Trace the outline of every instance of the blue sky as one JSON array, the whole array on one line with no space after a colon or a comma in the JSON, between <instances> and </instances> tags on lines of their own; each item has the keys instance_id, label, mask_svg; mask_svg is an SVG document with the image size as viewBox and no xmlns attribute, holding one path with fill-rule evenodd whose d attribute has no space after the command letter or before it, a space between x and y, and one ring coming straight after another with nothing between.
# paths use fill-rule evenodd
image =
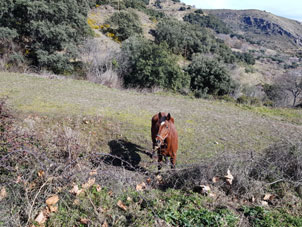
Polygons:
<instances>
[{"instance_id":1,"label":"blue sky","mask_svg":"<svg viewBox=\"0 0 302 227\"><path fill-rule=\"evenodd\" d=\"M288 18L297 20L302 21L302 0L180 0L189 5L194 5L198 8L205 9L254 9L265 10L279 16L287 17Z\"/></svg>"}]
</instances>

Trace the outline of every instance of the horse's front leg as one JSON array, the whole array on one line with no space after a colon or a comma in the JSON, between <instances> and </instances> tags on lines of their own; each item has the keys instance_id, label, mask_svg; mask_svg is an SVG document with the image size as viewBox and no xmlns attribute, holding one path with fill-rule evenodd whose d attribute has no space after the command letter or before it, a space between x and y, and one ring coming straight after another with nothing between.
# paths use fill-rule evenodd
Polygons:
<instances>
[{"instance_id":1,"label":"horse's front leg","mask_svg":"<svg viewBox=\"0 0 302 227\"><path fill-rule=\"evenodd\" d=\"M158 171L160 171L162 167L163 155L162 156L161 151L159 148L158 153Z\"/></svg>"}]
</instances>

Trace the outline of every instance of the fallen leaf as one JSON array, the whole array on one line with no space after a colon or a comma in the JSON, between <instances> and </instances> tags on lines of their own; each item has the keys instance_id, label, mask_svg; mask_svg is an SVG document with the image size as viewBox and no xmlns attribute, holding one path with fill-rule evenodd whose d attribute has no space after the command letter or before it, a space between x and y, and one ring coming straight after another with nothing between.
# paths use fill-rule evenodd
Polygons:
<instances>
[{"instance_id":1,"label":"fallen leaf","mask_svg":"<svg viewBox=\"0 0 302 227\"><path fill-rule=\"evenodd\" d=\"M58 208L57 204L56 206L54 206L50 205L49 208L50 212L52 213L57 212Z\"/></svg>"},{"instance_id":2,"label":"fallen leaf","mask_svg":"<svg viewBox=\"0 0 302 227\"><path fill-rule=\"evenodd\" d=\"M102 188L101 186L97 184L96 187L97 192L100 192Z\"/></svg>"},{"instance_id":3,"label":"fallen leaf","mask_svg":"<svg viewBox=\"0 0 302 227\"><path fill-rule=\"evenodd\" d=\"M250 200L253 204L256 200L254 196L252 196Z\"/></svg>"},{"instance_id":4,"label":"fallen leaf","mask_svg":"<svg viewBox=\"0 0 302 227\"><path fill-rule=\"evenodd\" d=\"M268 202L266 201L261 201L261 205L266 206L268 206Z\"/></svg>"},{"instance_id":5,"label":"fallen leaf","mask_svg":"<svg viewBox=\"0 0 302 227\"><path fill-rule=\"evenodd\" d=\"M46 222L47 218L44 214L43 210L42 212L41 210L40 212L36 218L35 220L40 226L40 224L44 224Z\"/></svg>"},{"instance_id":6,"label":"fallen leaf","mask_svg":"<svg viewBox=\"0 0 302 227\"><path fill-rule=\"evenodd\" d=\"M136 190L139 191L144 191L146 189L146 185L143 181L141 184L136 185Z\"/></svg>"},{"instance_id":7,"label":"fallen leaf","mask_svg":"<svg viewBox=\"0 0 302 227\"><path fill-rule=\"evenodd\" d=\"M263 199L265 201L271 201L276 197L270 193L266 193Z\"/></svg>"},{"instance_id":8,"label":"fallen leaf","mask_svg":"<svg viewBox=\"0 0 302 227\"><path fill-rule=\"evenodd\" d=\"M90 221L89 219L85 218L81 218L80 221L81 225L82 224L88 225Z\"/></svg>"},{"instance_id":9,"label":"fallen leaf","mask_svg":"<svg viewBox=\"0 0 302 227\"><path fill-rule=\"evenodd\" d=\"M124 210L125 211L127 211L127 207L123 204L121 200L120 199L117 203L117 206Z\"/></svg>"},{"instance_id":10,"label":"fallen leaf","mask_svg":"<svg viewBox=\"0 0 302 227\"><path fill-rule=\"evenodd\" d=\"M94 170L90 172L89 175L92 176L97 175L97 170Z\"/></svg>"},{"instance_id":11,"label":"fallen leaf","mask_svg":"<svg viewBox=\"0 0 302 227\"><path fill-rule=\"evenodd\" d=\"M227 171L227 175L225 177L226 182L230 185L231 185L234 178L231 173L229 169Z\"/></svg>"},{"instance_id":12,"label":"fallen leaf","mask_svg":"<svg viewBox=\"0 0 302 227\"><path fill-rule=\"evenodd\" d=\"M149 178L146 180L147 184L150 184L151 182L151 178Z\"/></svg>"},{"instance_id":13,"label":"fallen leaf","mask_svg":"<svg viewBox=\"0 0 302 227\"><path fill-rule=\"evenodd\" d=\"M131 202L132 200L132 198L128 196L127 198L128 199L126 200Z\"/></svg>"},{"instance_id":14,"label":"fallen leaf","mask_svg":"<svg viewBox=\"0 0 302 227\"><path fill-rule=\"evenodd\" d=\"M106 220L105 220L101 227L108 227L108 224Z\"/></svg>"},{"instance_id":15,"label":"fallen leaf","mask_svg":"<svg viewBox=\"0 0 302 227\"><path fill-rule=\"evenodd\" d=\"M209 194L211 190L209 186L205 185L197 185L199 186L195 186L193 189L193 191L199 193L207 195Z\"/></svg>"},{"instance_id":16,"label":"fallen leaf","mask_svg":"<svg viewBox=\"0 0 302 227\"><path fill-rule=\"evenodd\" d=\"M29 189L31 190L35 188L36 187L36 183L35 182L31 182L28 186Z\"/></svg>"},{"instance_id":17,"label":"fallen leaf","mask_svg":"<svg viewBox=\"0 0 302 227\"><path fill-rule=\"evenodd\" d=\"M83 189L79 189L78 185L74 185L74 186L69 192L78 196L82 191L83 193Z\"/></svg>"},{"instance_id":18,"label":"fallen leaf","mask_svg":"<svg viewBox=\"0 0 302 227\"><path fill-rule=\"evenodd\" d=\"M43 170L39 170L38 172L38 176L41 177L43 177L45 173Z\"/></svg>"},{"instance_id":19,"label":"fallen leaf","mask_svg":"<svg viewBox=\"0 0 302 227\"><path fill-rule=\"evenodd\" d=\"M217 195L213 193L209 193L208 196L212 198L215 198L216 196Z\"/></svg>"},{"instance_id":20,"label":"fallen leaf","mask_svg":"<svg viewBox=\"0 0 302 227\"><path fill-rule=\"evenodd\" d=\"M157 175L156 178L159 182L160 181L162 180L162 176L161 175Z\"/></svg>"},{"instance_id":21,"label":"fallen leaf","mask_svg":"<svg viewBox=\"0 0 302 227\"><path fill-rule=\"evenodd\" d=\"M111 197L113 194L114 193L110 190L108 193L109 196Z\"/></svg>"},{"instance_id":22,"label":"fallen leaf","mask_svg":"<svg viewBox=\"0 0 302 227\"><path fill-rule=\"evenodd\" d=\"M87 182L84 184L82 186L83 189L87 189L91 187L95 182L95 178L89 178Z\"/></svg>"},{"instance_id":23,"label":"fallen leaf","mask_svg":"<svg viewBox=\"0 0 302 227\"><path fill-rule=\"evenodd\" d=\"M46 204L49 206L56 204L59 200L59 196L57 195L55 195L51 197L46 200Z\"/></svg>"},{"instance_id":24,"label":"fallen leaf","mask_svg":"<svg viewBox=\"0 0 302 227\"><path fill-rule=\"evenodd\" d=\"M202 191L202 193L207 194L211 191L210 187L206 185L201 185Z\"/></svg>"},{"instance_id":25,"label":"fallen leaf","mask_svg":"<svg viewBox=\"0 0 302 227\"><path fill-rule=\"evenodd\" d=\"M0 192L0 201L7 197L7 192L5 187L2 187L1 191Z\"/></svg>"},{"instance_id":26,"label":"fallen leaf","mask_svg":"<svg viewBox=\"0 0 302 227\"><path fill-rule=\"evenodd\" d=\"M79 205L80 204L80 200L79 199L75 199L73 203L75 205Z\"/></svg>"},{"instance_id":27,"label":"fallen leaf","mask_svg":"<svg viewBox=\"0 0 302 227\"><path fill-rule=\"evenodd\" d=\"M157 184L161 184L162 182L162 176L160 175L158 175L156 176Z\"/></svg>"},{"instance_id":28,"label":"fallen leaf","mask_svg":"<svg viewBox=\"0 0 302 227\"><path fill-rule=\"evenodd\" d=\"M212 178L212 182L214 183L218 183L216 182L220 181L220 177L216 176Z\"/></svg>"}]
</instances>

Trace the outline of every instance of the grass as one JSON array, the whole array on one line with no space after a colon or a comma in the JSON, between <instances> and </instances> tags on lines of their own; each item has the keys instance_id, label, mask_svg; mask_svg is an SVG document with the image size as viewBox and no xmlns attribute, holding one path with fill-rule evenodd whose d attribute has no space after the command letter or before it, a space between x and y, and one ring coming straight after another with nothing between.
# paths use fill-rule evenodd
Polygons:
<instances>
[{"instance_id":1,"label":"grass","mask_svg":"<svg viewBox=\"0 0 302 227\"><path fill-rule=\"evenodd\" d=\"M265 159L265 153L254 156L253 163L248 159L241 159L245 154L232 154L232 152L259 151L277 141L284 139L296 142L301 140L300 110L281 110L288 114L272 109L250 107L217 101L194 99L170 93L150 94L139 93L133 90L115 90L87 82L65 79L49 79L20 74L0 73L0 97L8 96L7 103L13 110L7 110L6 105L0 104L0 179L7 194L0 202L0 225L13 225L20 226L33 223L39 212L46 209L45 200L54 194L59 195L58 210L47 217L46 226L99 226L106 223L110 226L164 226L169 224L173 226L240 226L245 224L252 226L299 226L301 222L301 203L295 190L285 187L285 195L278 194L280 201L275 205L265 207L259 206L265 190L275 193L273 189L259 186L268 182L250 179L249 168L259 160L263 169L261 176L269 178L279 171L278 168L269 175L270 165L265 169L264 163L272 162L272 158ZM170 112L175 118L180 140L177 169L175 172L162 171L160 181L156 176L156 163L149 158L144 150L151 150L150 131L151 116L161 110ZM210 197L192 192L194 185L199 184L215 175L225 174L226 168L230 168L237 181L233 188L233 195L226 195L223 188L207 181L215 197ZM275 163L281 170L288 165L289 170L293 165L295 176L300 179L299 167L294 168L300 156L291 156L284 147L279 147L279 154L275 148L271 148L278 157ZM70 189L76 184L81 188L91 178L95 178L95 183L79 195L71 194ZM118 160L110 159L108 153L117 156L144 171L129 169ZM135 187L142 182L146 182L146 190L138 192ZM213 162L204 158L218 153L223 153ZM249 190L241 199L239 191L240 185ZM252 203L245 200L255 193L256 202ZM119 200L127 209L119 207ZM93 170L96 175L90 175ZM233 200L240 199L240 203ZM242 170L241 163L245 164Z\"/></svg>"},{"instance_id":2,"label":"grass","mask_svg":"<svg viewBox=\"0 0 302 227\"><path fill-rule=\"evenodd\" d=\"M51 117L86 116L97 116L105 119L112 124L117 124L120 137L143 147L147 150L151 149L150 129L151 117L160 111L170 112L175 119L179 135L178 164L185 165L198 162L199 158L225 151L241 152L252 151L260 151L278 141L283 140L299 141L302 130L302 111L290 109L272 109L264 107L253 107L239 106L235 104L216 101L197 99L163 93L159 94L144 94L131 90L120 90L112 89L85 81L66 79L50 79L10 73L0 73L0 97L7 96L9 104L15 109L25 114L34 113Z\"/></svg>"},{"instance_id":3,"label":"grass","mask_svg":"<svg viewBox=\"0 0 302 227\"><path fill-rule=\"evenodd\" d=\"M47 226L60 226L64 223L67 226L77 225L82 218L87 218L90 223L104 223L105 221L112 226L158 226L160 220L164 227L168 225L177 226L268 226L301 226L302 221L302 217L298 215L294 216L284 210L280 209L271 210L271 209L258 206L240 206L236 209L227 205L221 205L213 206L213 201L205 196L195 193L182 191L171 189L165 192L157 190L153 190L146 193L139 193L132 190L128 190L121 194L112 194L108 188L103 188L98 191L94 186L85 193L76 198L75 196L65 194L64 203L60 201L58 212L52 214L47 222ZM125 206L125 210L118 207L118 201L121 201ZM94 206L99 212L101 209L101 215L94 211ZM242 223L243 217L247 219Z\"/></svg>"}]
</instances>

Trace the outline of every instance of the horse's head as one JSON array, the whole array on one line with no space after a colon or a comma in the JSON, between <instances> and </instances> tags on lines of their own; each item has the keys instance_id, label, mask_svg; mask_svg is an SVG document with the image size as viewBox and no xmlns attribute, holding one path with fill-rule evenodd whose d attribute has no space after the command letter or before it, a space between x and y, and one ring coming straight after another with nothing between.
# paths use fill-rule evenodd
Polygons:
<instances>
[{"instance_id":1,"label":"horse's head","mask_svg":"<svg viewBox=\"0 0 302 227\"><path fill-rule=\"evenodd\" d=\"M171 125L174 121L169 112L167 116L162 116L160 112L159 115L159 121L160 125L159 127L158 134L156 136L156 147L157 149L161 147L160 146L164 144L165 139L169 136L171 127Z\"/></svg>"}]
</instances>

